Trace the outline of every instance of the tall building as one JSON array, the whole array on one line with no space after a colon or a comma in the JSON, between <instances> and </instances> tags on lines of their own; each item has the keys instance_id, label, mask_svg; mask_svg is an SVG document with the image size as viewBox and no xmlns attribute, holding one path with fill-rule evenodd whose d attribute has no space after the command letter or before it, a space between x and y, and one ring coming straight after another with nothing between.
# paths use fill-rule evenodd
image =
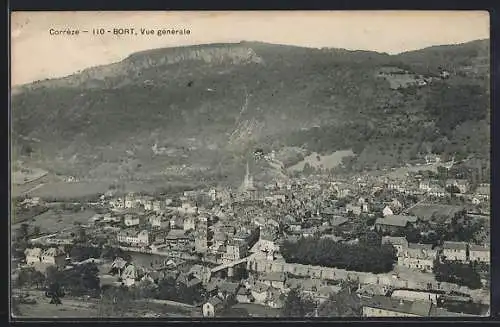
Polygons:
<instances>
[{"instance_id":1,"label":"tall building","mask_svg":"<svg viewBox=\"0 0 500 327\"><path fill-rule=\"evenodd\" d=\"M209 247L213 244L213 236L214 238L213 232L211 228L211 219L206 217L200 217L200 219L196 225L195 232L194 231L195 239L195 251L199 253L203 253L207 251Z\"/></svg>"}]
</instances>

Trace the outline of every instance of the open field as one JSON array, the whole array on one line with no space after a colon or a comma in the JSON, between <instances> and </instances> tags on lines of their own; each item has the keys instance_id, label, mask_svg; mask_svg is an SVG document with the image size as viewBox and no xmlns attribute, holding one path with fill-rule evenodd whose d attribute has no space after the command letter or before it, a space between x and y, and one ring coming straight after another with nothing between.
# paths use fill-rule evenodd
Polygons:
<instances>
[{"instance_id":1,"label":"open field","mask_svg":"<svg viewBox=\"0 0 500 327\"><path fill-rule=\"evenodd\" d=\"M62 299L62 305L58 305L50 304L50 299L44 296L43 291L36 290L28 292L32 298L36 299L37 304L19 304L18 307L21 314L16 318L82 318L97 317L98 312L97 301L95 300L83 300L75 298L66 297Z\"/></svg>"},{"instance_id":2,"label":"open field","mask_svg":"<svg viewBox=\"0 0 500 327\"><path fill-rule=\"evenodd\" d=\"M245 310L252 317L280 317L280 310L257 304L253 303L240 303L231 307L230 311L224 316L229 317L237 317L237 311L241 310ZM231 311L235 310L235 314L231 315Z\"/></svg>"},{"instance_id":3,"label":"open field","mask_svg":"<svg viewBox=\"0 0 500 327\"><path fill-rule=\"evenodd\" d=\"M91 210L80 211L76 212L64 212L58 213L53 210L49 210L33 218L34 221L29 224L35 226L39 226L42 233L54 233L69 227L73 227L76 222L84 224L87 223L92 216L95 215L95 212ZM12 229L16 229L20 226L20 222L12 225ZM14 212L13 216L16 214Z\"/></svg>"},{"instance_id":4,"label":"open field","mask_svg":"<svg viewBox=\"0 0 500 327\"><path fill-rule=\"evenodd\" d=\"M355 154L350 150L343 150L341 151L336 151L331 154L327 155L320 155L315 152L306 157L300 162L288 168L291 171L302 171L307 162L311 167L329 169L337 167L341 163L343 158L347 156L352 156ZM319 160L317 159L319 155Z\"/></svg>"},{"instance_id":5,"label":"open field","mask_svg":"<svg viewBox=\"0 0 500 327\"><path fill-rule=\"evenodd\" d=\"M47 211L49 209L42 207L36 207L28 209L23 209L23 211L17 212L19 210L13 207L12 209L11 220L13 224L19 224L23 222L28 221L33 219L37 216Z\"/></svg>"},{"instance_id":6,"label":"open field","mask_svg":"<svg viewBox=\"0 0 500 327\"><path fill-rule=\"evenodd\" d=\"M14 171L12 171L12 176L11 174L12 182L12 183L18 185L22 185L33 182L43 177L48 174L48 172L42 169L38 169L34 168L35 169L25 169Z\"/></svg>"},{"instance_id":7,"label":"open field","mask_svg":"<svg viewBox=\"0 0 500 327\"><path fill-rule=\"evenodd\" d=\"M29 192L29 195L33 197L39 197L43 199L68 200L94 196L105 193L109 188L110 184L106 182L99 182L61 182L47 183L40 187Z\"/></svg>"},{"instance_id":8,"label":"open field","mask_svg":"<svg viewBox=\"0 0 500 327\"><path fill-rule=\"evenodd\" d=\"M437 172L438 167L444 165L441 163L435 163L437 164L419 165L421 166L413 165L398 168L388 173L387 176L393 178L404 178L407 174L411 172L415 173L419 171L427 171Z\"/></svg>"},{"instance_id":9,"label":"open field","mask_svg":"<svg viewBox=\"0 0 500 327\"><path fill-rule=\"evenodd\" d=\"M37 304L18 304L20 314L17 318L99 318L99 300L95 299L86 299L67 296L61 299L62 303L61 305L50 304L50 299L46 298L41 290L28 291L31 297L36 299ZM133 309L128 312L126 317L144 317L151 314L157 317L181 317L200 316L201 313L199 309L195 308L180 306L174 302L154 300L144 300L142 301L136 301L133 305Z\"/></svg>"},{"instance_id":10,"label":"open field","mask_svg":"<svg viewBox=\"0 0 500 327\"><path fill-rule=\"evenodd\" d=\"M420 218L425 220L429 220L434 214L436 215L445 216L450 218L454 216L458 212L463 208L459 206L439 204L425 203L419 203L410 209L410 214L414 215Z\"/></svg>"}]
</instances>

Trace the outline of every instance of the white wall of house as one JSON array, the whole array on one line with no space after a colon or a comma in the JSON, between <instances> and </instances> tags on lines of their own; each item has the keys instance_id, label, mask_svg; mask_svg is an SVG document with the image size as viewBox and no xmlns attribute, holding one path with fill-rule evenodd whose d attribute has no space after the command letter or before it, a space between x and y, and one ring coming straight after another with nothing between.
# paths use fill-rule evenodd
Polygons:
<instances>
[{"instance_id":1,"label":"white wall of house","mask_svg":"<svg viewBox=\"0 0 500 327\"><path fill-rule=\"evenodd\" d=\"M204 304L202 308L202 312L204 317L214 317L215 315L215 310L214 306L210 303L208 302Z\"/></svg>"}]
</instances>

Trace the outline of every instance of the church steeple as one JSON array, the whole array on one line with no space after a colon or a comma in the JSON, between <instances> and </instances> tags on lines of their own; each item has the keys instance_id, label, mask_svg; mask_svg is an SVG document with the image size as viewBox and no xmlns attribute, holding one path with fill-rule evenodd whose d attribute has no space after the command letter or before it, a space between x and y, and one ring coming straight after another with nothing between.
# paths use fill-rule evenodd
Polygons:
<instances>
[{"instance_id":1,"label":"church steeple","mask_svg":"<svg viewBox=\"0 0 500 327\"><path fill-rule=\"evenodd\" d=\"M249 166L249 162L247 160L246 167L246 171L245 176L243 182L241 186L241 190L244 191L250 191L254 190L253 177L250 172Z\"/></svg>"}]
</instances>

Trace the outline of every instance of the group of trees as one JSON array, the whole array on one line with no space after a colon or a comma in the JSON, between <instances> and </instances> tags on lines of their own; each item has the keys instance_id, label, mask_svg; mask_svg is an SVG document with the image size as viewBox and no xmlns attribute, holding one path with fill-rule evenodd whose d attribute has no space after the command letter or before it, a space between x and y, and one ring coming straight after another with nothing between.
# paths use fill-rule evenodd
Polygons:
<instances>
[{"instance_id":1,"label":"group of trees","mask_svg":"<svg viewBox=\"0 0 500 327\"><path fill-rule=\"evenodd\" d=\"M383 273L391 271L396 260L394 248L390 245L379 245L377 239L371 238L357 244L336 243L334 240L315 238L301 238L297 242L285 241L282 248L282 254L286 261L290 263L294 263L326 266L355 271L378 273Z\"/></svg>"},{"instance_id":2,"label":"group of trees","mask_svg":"<svg viewBox=\"0 0 500 327\"><path fill-rule=\"evenodd\" d=\"M101 256L104 260L105 259L113 260L118 257L122 258L126 261L130 261L131 259L131 255L125 252L121 249L116 247L105 247L102 249Z\"/></svg>"},{"instance_id":3,"label":"group of trees","mask_svg":"<svg viewBox=\"0 0 500 327\"><path fill-rule=\"evenodd\" d=\"M341 288L340 292L336 294L332 294L327 300L318 307L318 313L317 311L319 317L360 317L362 314L362 306L360 302L360 298L354 293L349 285L345 285L345 286Z\"/></svg>"},{"instance_id":4,"label":"group of trees","mask_svg":"<svg viewBox=\"0 0 500 327\"><path fill-rule=\"evenodd\" d=\"M163 300L170 300L185 303L192 304L199 303L203 298L203 289L200 285L193 287L187 287L184 283L179 283L173 278L167 278L159 281L156 297Z\"/></svg>"},{"instance_id":5,"label":"group of trees","mask_svg":"<svg viewBox=\"0 0 500 327\"><path fill-rule=\"evenodd\" d=\"M99 271L97 266L92 263L85 263L87 264L75 265L72 269L64 270L59 270L54 267L49 267L46 272L46 284L50 287L53 285L58 285L70 295L79 296L85 295L96 296L100 291L100 280L98 276Z\"/></svg>"},{"instance_id":6,"label":"group of trees","mask_svg":"<svg viewBox=\"0 0 500 327\"><path fill-rule=\"evenodd\" d=\"M474 268L472 264L466 264L451 262L435 262L434 267L434 273L438 282L447 282L469 287L471 289L478 289L482 287L481 279L480 276Z\"/></svg>"},{"instance_id":7,"label":"group of trees","mask_svg":"<svg viewBox=\"0 0 500 327\"><path fill-rule=\"evenodd\" d=\"M285 300L284 305L282 309L282 316L287 317L302 317L311 316L314 312L316 307L316 303L312 297L307 296L299 291L298 289L292 289L288 294Z\"/></svg>"},{"instance_id":8,"label":"group of trees","mask_svg":"<svg viewBox=\"0 0 500 327\"><path fill-rule=\"evenodd\" d=\"M459 212L452 217L451 222L448 229L449 232L445 235L446 240L459 242L463 241L468 242L474 239L476 233L480 231L482 228L486 228L480 220L469 218L465 212Z\"/></svg>"},{"instance_id":9,"label":"group of trees","mask_svg":"<svg viewBox=\"0 0 500 327\"><path fill-rule=\"evenodd\" d=\"M158 285L151 281L146 279L139 282L130 287L121 286L117 287L113 286L106 286L102 288L101 297L98 309L100 317L122 317L127 315L135 307L134 302L139 300L147 303L149 299L157 299L174 301L191 304L197 304L203 300L203 291L201 287L187 287L181 283L177 283L175 279L171 278L167 278L159 281Z\"/></svg>"},{"instance_id":10,"label":"group of trees","mask_svg":"<svg viewBox=\"0 0 500 327\"><path fill-rule=\"evenodd\" d=\"M129 313L132 308L132 297L128 288L124 286L118 287L107 287L102 290L102 294L101 298L99 302L98 311L98 317L122 317Z\"/></svg>"},{"instance_id":11,"label":"group of trees","mask_svg":"<svg viewBox=\"0 0 500 327\"><path fill-rule=\"evenodd\" d=\"M73 260L77 262L78 262L89 259L90 258L97 258L101 257L102 251L102 249L98 247L95 247L82 244L79 244L72 246L70 250L70 255Z\"/></svg>"},{"instance_id":12,"label":"group of trees","mask_svg":"<svg viewBox=\"0 0 500 327\"><path fill-rule=\"evenodd\" d=\"M479 232L487 228L483 222L477 219L472 219L468 217L465 211L461 211L452 216L451 221L448 216L434 215L427 223L421 223L417 226L411 225L402 230L399 236L404 236L411 243L420 243L437 245L445 241L467 242L474 241Z\"/></svg>"},{"instance_id":13,"label":"group of trees","mask_svg":"<svg viewBox=\"0 0 500 327\"><path fill-rule=\"evenodd\" d=\"M53 266L47 268L45 275L31 267L21 269L15 282L17 287L30 287L35 286L37 289L44 288L46 297L51 298L51 303L56 304L61 304L61 299L67 293L74 296L80 296L84 295L97 296L100 291L100 281L98 275L98 267L94 264L78 265L68 270L60 270Z\"/></svg>"},{"instance_id":14,"label":"group of trees","mask_svg":"<svg viewBox=\"0 0 500 327\"><path fill-rule=\"evenodd\" d=\"M327 317L360 317L362 312L362 308L359 297L354 293L352 285L347 284L343 284L339 292L330 296L327 300L320 304L317 303L312 297L305 294L298 289L292 289L287 295L282 311L282 317L306 317L310 316Z\"/></svg>"},{"instance_id":15,"label":"group of trees","mask_svg":"<svg viewBox=\"0 0 500 327\"><path fill-rule=\"evenodd\" d=\"M23 223L16 231L13 236L12 243L12 256L19 258L24 256L24 251L28 246L29 238L39 235L41 233L39 225L32 228L27 224Z\"/></svg>"},{"instance_id":16,"label":"group of trees","mask_svg":"<svg viewBox=\"0 0 500 327\"><path fill-rule=\"evenodd\" d=\"M20 270L16 280L16 286L21 287L29 286L34 286L38 289L44 285L45 281L45 276L40 271L36 270L32 267L27 267L29 268L23 268Z\"/></svg>"}]
</instances>

